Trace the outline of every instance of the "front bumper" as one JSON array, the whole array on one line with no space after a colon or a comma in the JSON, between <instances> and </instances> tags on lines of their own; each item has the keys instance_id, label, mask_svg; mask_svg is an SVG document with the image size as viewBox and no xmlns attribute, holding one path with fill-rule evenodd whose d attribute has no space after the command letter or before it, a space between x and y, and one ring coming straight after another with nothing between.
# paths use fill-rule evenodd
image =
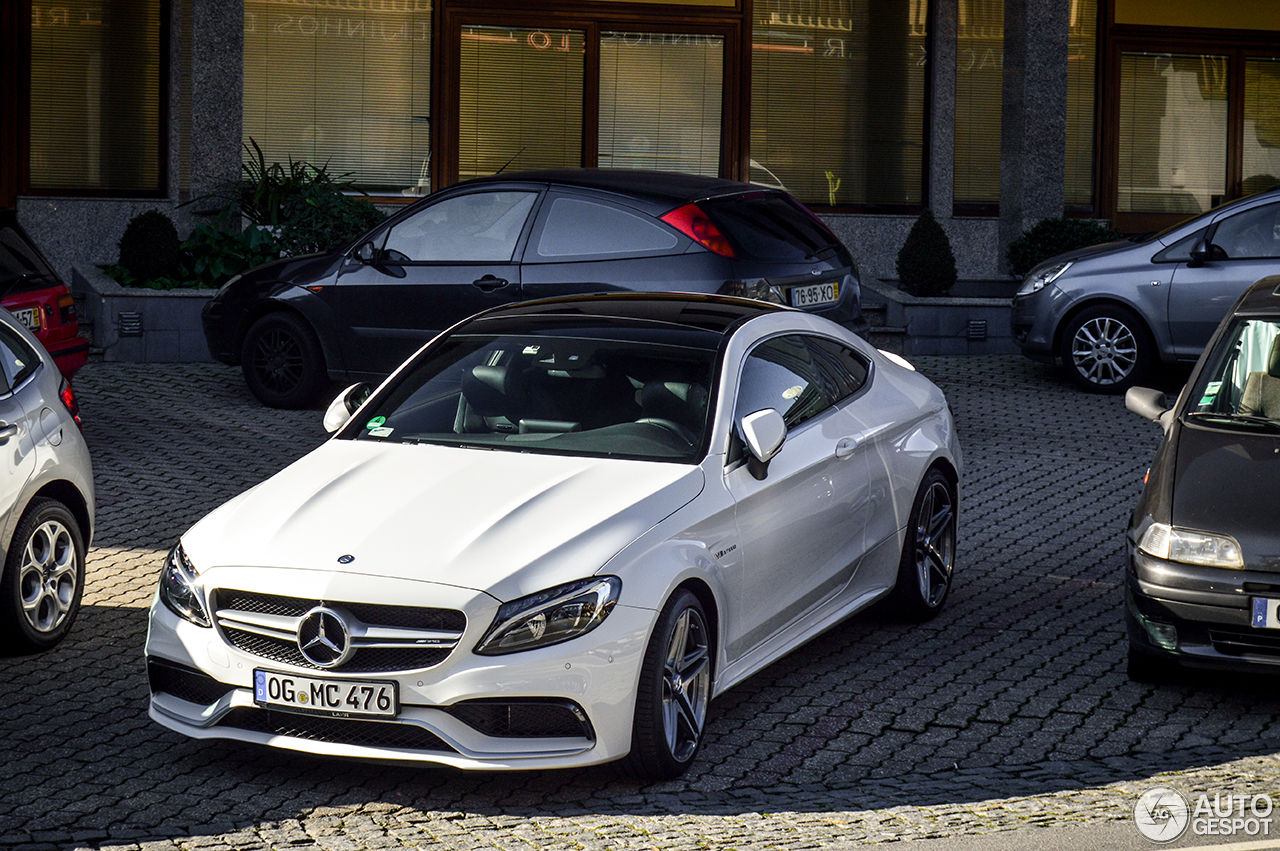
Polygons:
<instances>
[{"instance_id":1,"label":"front bumper","mask_svg":"<svg viewBox=\"0 0 1280 851\"><path fill-rule=\"evenodd\" d=\"M377 580L399 586L395 595L378 597L412 605L456 608L466 613L468 623L455 649L439 664L418 670L346 674L296 666L246 652L227 640L221 627L202 628L177 616L157 598L152 605L146 649L151 686L150 717L167 728L196 739L227 739L316 754L370 760L435 763L468 769L533 769L592 765L620 758L629 751L640 665L656 612L619 605L593 632L563 644L499 657L480 657L470 652L491 622L498 604L485 594L423 583ZM255 704L252 684L254 668L325 679L396 681L401 709L394 719L362 719L268 708ZM289 595L320 599L351 599L309 571L272 571Z\"/></svg>"},{"instance_id":2,"label":"front bumper","mask_svg":"<svg viewBox=\"0 0 1280 851\"><path fill-rule=\"evenodd\" d=\"M1139 552L1130 544L1130 564L1126 585L1126 620L1131 644L1147 654L1160 656L1188 666L1280 673L1280 629L1253 627L1251 621L1252 598L1280 598L1280 575L1268 572L1194 566L1158 560Z\"/></svg>"}]
</instances>

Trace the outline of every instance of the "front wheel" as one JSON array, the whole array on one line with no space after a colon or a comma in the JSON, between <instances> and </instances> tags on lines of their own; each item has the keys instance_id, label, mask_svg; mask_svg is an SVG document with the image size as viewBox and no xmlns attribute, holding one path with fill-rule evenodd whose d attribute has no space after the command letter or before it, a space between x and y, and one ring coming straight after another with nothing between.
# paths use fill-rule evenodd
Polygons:
<instances>
[{"instance_id":1,"label":"front wheel","mask_svg":"<svg viewBox=\"0 0 1280 851\"><path fill-rule=\"evenodd\" d=\"M683 588L670 599L660 615L646 651L640 677L633 726L631 751L623 766L628 773L650 780L666 780L680 776L691 764L702 742L710 694L712 644L703 607L695 595Z\"/></svg>"},{"instance_id":2,"label":"front wheel","mask_svg":"<svg viewBox=\"0 0 1280 851\"><path fill-rule=\"evenodd\" d=\"M0 603L5 611L0 621L7 648L19 652L36 652L52 648L67 635L79 610L85 579L85 546L82 532L73 514L61 502L46 498L38 498L32 501L16 529L0 579Z\"/></svg>"},{"instance_id":3,"label":"front wheel","mask_svg":"<svg viewBox=\"0 0 1280 851\"><path fill-rule=\"evenodd\" d=\"M1076 383L1090 392L1107 393L1121 393L1145 380L1153 368L1155 359L1154 346L1144 323L1136 314L1119 306L1101 305L1086 309L1071 319L1063 332L1061 356L1069 374Z\"/></svg>"},{"instance_id":4,"label":"front wheel","mask_svg":"<svg viewBox=\"0 0 1280 851\"><path fill-rule=\"evenodd\" d=\"M271 313L257 320L246 334L242 350L242 369L247 385L255 397L265 405L272 408L297 409L314 402L325 385L327 377L322 349L312 329L299 317L289 313Z\"/></svg>"},{"instance_id":5,"label":"front wheel","mask_svg":"<svg viewBox=\"0 0 1280 851\"><path fill-rule=\"evenodd\" d=\"M957 532L957 502L955 490L945 475L934 467L926 475L917 492L909 518L896 584L891 598L895 609L903 616L911 620L922 621L933 618L941 611L949 593L953 578Z\"/></svg>"}]
</instances>

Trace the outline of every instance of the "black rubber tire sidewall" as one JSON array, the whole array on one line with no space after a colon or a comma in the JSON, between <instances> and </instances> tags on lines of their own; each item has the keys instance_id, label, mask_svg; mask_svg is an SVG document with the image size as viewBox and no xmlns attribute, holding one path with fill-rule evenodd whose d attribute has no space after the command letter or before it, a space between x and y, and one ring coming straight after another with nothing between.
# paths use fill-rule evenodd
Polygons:
<instances>
[{"instance_id":1,"label":"black rubber tire sidewall","mask_svg":"<svg viewBox=\"0 0 1280 851\"><path fill-rule=\"evenodd\" d=\"M916 555L916 531L925 495L934 484L940 483L945 486L952 499L953 524L957 522L958 509L955 488L947 477L938 467L933 467L926 474L916 492L910 514L899 565L897 580L890 599L893 610L901 617L911 621L922 622L937 616L944 608L954 582L954 565L945 593L935 606L930 606L921 593L917 574Z\"/></svg>"},{"instance_id":2,"label":"black rubber tire sidewall","mask_svg":"<svg viewBox=\"0 0 1280 851\"><path fill-rule=\"evenodd\" d=\"M291 313L271 313L256 320L245 336L241 352L241 365L245 380L252 394L267 407L286 409L303 408L315 402L328 380L322 349L313 330L303 319ZM253 362L253 354L263 336L274 331L280 331L291 336L302 354L301 373L297 382L290 389L279 389L268 386L258 374Z\"/></svg>"},{"instance_id":3,"label":"black rubber tire sidewall","mask_svg":"<svg viewBox=\"0 0 1280 851\"><path fill-rule=\"evenodd\" d=\"M1059 355L1067 372L1075 383L1086 391L1105 394L1119 394L1147 380L1154 368L1156 359L1154 343L1145 323L1137 314L1127 308L1115 305L1099 305L1087 308L1076 315L1065 326L1061 340ZM1132 333L1136 343L1136 362L1129 374L1122 380L1110 385L1099 385L1086 378L1075 364L1071 356L1072 341L1081 327L1089 321L1106 316L1124 324Z\"/></svg>"},{"instance_id":4,"label":"black rubber tire sidewall","mask_svg":"<svg viewBox=\"0 0 1280 851\"><path fill-rule=\"evenodd\" d=\"M701 740L687 760L680 762L671 753L664 734L662 710L663 666L667 648L680 615L690 607L697 611L709 633L710 627L704 608L696 596L686 589L680 589L669 599L656 623L644 656L638 688L632 731L631 751L620 766L625 774L653 781L669 780L681 776L695 760L702 744ZM714 646L710 645L709 652L714 659Z\"/></svg>"},{"instance_id":5,"label":"black rubber tire sidewall","mask_svg":"<svg viewBox=\"0 0 1280 851\"><path fill-rule=\"evenodd\" d=\"M16 529L5 560L4 572L0 579L0 604L3 608L3 614L0 618L0 640L5 652L38 652L50 649L62 641L73 626L79 611L84 590L86 571L86 548L79 522L68 508L53 498L38 497L29 504ZM76 587L68 616L58 627L47 633L37 632L28 624L22 611L18 583L19 568L28 542L38 526L52 519L60 521L68 530L73 540L76 562Z\"/></svg>"}]
</instances>

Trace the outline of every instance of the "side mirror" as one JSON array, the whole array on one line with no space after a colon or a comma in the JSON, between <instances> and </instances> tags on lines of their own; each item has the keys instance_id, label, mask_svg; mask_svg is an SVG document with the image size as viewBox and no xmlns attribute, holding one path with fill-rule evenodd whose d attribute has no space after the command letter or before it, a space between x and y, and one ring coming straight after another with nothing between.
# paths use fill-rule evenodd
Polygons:
<instances>
[{"instance_id":1,"label":"side mirror","mask_svg":"<svg viewBox=\"0 0 1280 851\"><path fill-rule=\"evenodd\" d=\"M1145 418L1159 423L1167 433L1172 419L1172 411L1167 402L1165 394L1158 390L1142 387L1131 387L1125 394L1125 405L1128 410Z\"/></svg>"},{"instance_id":2,"label":"side mirror","mask_svg":"<svg viewBox=\"0 0 1280 851\"><path fill-rule=\"evenodd\" d=\"M361 262L367 264L374 264L377 260L379 252L372 241L366 241L358 246L355 252L356 258Z\"/></svg>"},{"instance_id":3,"label":"side mirror","mask_svg":"<svg viewBox=\"0 0 1280 851\"><path fill-rule=\"evenodd\" d=\"M369 383L361 382L350 386L343 391L330 403L324 415L323 424L326 431L331 434L342 428L369 396L373 388Z\"/></svg>"},{"instance_id":4,"label":"side mirror","mask_svg":"<svg viewBox=\"0 0 1280 851\"><path fill-rule=\"evenodd\" d=\"M1220 246L1211 243L1205 239L1200 239L1193 247L1190 252L1188 266L1193 267L1199 267L1208 262L1229 259L1226 251Z\"/></svg>"},{"instance_id":5,"label":"side mirror","mask_svg":"<svg viewBox=\"0 0 1280 851\"><path fill-rule=\"evenodd\" d=\"M769 408L744 416L740 424L741 431L749 453L748 462L749 472L758 480L763 480L767 475L767 467L769 462L781 449L785 441L787 429L784 419L777 410Z\"/></svg>"}]
</instances>

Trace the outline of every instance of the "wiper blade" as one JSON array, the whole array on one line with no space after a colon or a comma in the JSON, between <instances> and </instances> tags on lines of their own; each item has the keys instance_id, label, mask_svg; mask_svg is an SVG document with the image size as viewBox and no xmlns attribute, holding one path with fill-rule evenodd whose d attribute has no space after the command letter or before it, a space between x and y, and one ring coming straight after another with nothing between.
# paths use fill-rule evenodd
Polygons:
<instances>
[{"instance_id":1,"label":"wiper blade","mask_svg":"<svg viewBox=\"0 0 1280 851\"><path fill-rule=\"evenodd\" d=\"M1187 415L1189 419L1193 418L1199 420L1215 420L1227 422L1260 426L1272 431L1280 432L1280 421L1256 415L1219 413L1213 412L1192 412Z\"/></svg>"}]
</instances>

